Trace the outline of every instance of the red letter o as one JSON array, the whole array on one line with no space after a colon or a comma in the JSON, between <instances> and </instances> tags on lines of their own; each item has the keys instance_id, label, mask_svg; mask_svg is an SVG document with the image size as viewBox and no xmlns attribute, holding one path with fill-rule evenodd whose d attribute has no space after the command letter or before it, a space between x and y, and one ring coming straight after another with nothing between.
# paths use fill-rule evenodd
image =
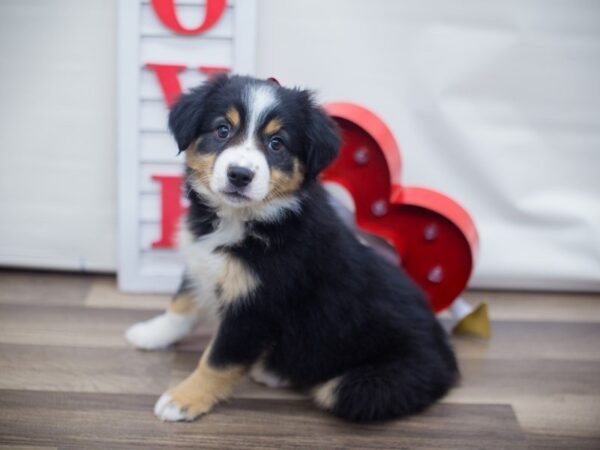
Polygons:
<instances>
[{"instance_id":1,"label":"red letter o","mask_svg":"<svg viewBox=\"0 0 600 450\"><path fill-rule=\"evenodd\" d=\"M180 23L175 10L175 0L151 0L152 7L160 21L168 28L176 33L186 35L195 35L200 34L208 30L215 25L224 12L226 4L226 0L206 0L206 13L204 21L199 27L191 29L185 28Z\"/></svg>"}]
</instances>

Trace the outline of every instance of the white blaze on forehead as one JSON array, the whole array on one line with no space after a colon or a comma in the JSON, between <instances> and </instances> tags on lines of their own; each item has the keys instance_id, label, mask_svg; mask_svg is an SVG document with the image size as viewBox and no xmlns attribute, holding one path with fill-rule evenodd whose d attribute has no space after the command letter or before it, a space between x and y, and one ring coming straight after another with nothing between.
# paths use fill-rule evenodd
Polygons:
<instances>
[{"instance_id":1,"label":"white blaze on forehead","mask_svg":"<svg viewBox=\"0 0 600 450\"><path fill-rule=\"evenodd\" d=\"M261 118L277 105L277 101L273 87L269 85L259 85L257 86L249 86L246 88L245 97L246 107L248 111L247 139L252 139L256 132L257 127Z\"/></svg>"}]
</instances>

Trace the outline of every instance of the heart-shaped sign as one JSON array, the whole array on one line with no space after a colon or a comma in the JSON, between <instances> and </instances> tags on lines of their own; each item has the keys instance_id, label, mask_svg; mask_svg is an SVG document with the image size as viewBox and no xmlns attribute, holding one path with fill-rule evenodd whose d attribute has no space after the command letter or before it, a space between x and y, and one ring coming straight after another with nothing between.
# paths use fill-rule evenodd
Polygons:
<instances>
[{"instance_id":1,"label":"heart-shaped sign","mask_svg":"<svg viewBox=\"0 0 600 450\"><path fill-rule=\"evenodd\" d=\"M400 182L401 166L400 150L391 132L381 119L367 109L351 103L332 103L325 106L326 112L335 119L341 130L343 143L339 157L322 175L322 181L337 184L346 189L353 199L357 226L362 231L376 236L390 243L395 249L405 270L427 295L433 310L439 312L450 306L466 286L472 272L478 247L478 235L471 217L461 206L443 194L424 188L402 186Z\"/></svg>"}]
</instances>

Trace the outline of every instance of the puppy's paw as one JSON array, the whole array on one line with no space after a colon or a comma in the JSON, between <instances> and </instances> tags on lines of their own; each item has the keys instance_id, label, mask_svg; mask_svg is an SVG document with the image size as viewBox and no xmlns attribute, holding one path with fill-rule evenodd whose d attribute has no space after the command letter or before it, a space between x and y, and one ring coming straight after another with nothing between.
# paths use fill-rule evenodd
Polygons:
<instances>
[{"instance_id":1,"label":"puppy's paw","mask_svg":"<svg viewBox=\"0 0 600 450\"><path fill-rule=\"evenodd\" d=\"M195 417L191 417L183 407L173 400L169 393L163 393L154 406L154 413L161 421L192 421Z\"/></svg>"},{"instance_id":2,"label":"puppy's paw","mask_svg":"<svg viewBox=\"0 0 600 450\"><path fill-rule=\"evenodd\" d=\"M160 420L169 422L180 421L192 421L202 414L207 413L211 405L204 402L191 400L189 401L183 401L175 399L169 392L165 392L157 401L154 408L154 413Z\"/></svg>"},{"instance_id":3,"label":"puppy's paw","mask_svg":"<svg viewBox=\"0 0 600 450\"><path fill-rule=\"evenodd\" d=\"M146 321L137 323L128 328L125 334L126 339L134 346L139 349L150 350L164 349L178 341L187 335L192 329L195 321L194 317L185 316L171 313L166 313Z\"/></svg>"},{"instance_id":4,"label":"puppy's paw","mask_svg":"<svg viewBox=\"0 0 600 450\"><path fill-rule=\"evenodd\" d=\"M166 348L174 342L163 332L157 329L150 321L137 323L128 328L125 334L126 339L136 348L147 350L154 350Z\"/></svg>"}]
</instances>

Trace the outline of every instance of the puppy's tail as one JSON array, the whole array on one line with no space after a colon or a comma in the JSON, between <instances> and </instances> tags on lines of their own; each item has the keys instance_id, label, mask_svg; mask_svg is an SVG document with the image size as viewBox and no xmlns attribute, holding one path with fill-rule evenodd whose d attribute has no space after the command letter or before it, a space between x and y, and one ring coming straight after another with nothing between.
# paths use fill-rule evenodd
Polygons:
<instances>
[{"instance_id":1,"label":"puppy's tail","mask_svg":"<svg viewBox=\"0 0 600 450\"><path fill-rule=\"evenodd\" d=\"M343 419L356 422L381 421L404 416L420 412L445 395L455 382L458 376L458 371L453 355L450 355L450 360L428 361L394 361L376 365L362 366L351 370L344 374L317 387L314 391L314 397L317 404Z\"/></svg>"}]
</instances>

